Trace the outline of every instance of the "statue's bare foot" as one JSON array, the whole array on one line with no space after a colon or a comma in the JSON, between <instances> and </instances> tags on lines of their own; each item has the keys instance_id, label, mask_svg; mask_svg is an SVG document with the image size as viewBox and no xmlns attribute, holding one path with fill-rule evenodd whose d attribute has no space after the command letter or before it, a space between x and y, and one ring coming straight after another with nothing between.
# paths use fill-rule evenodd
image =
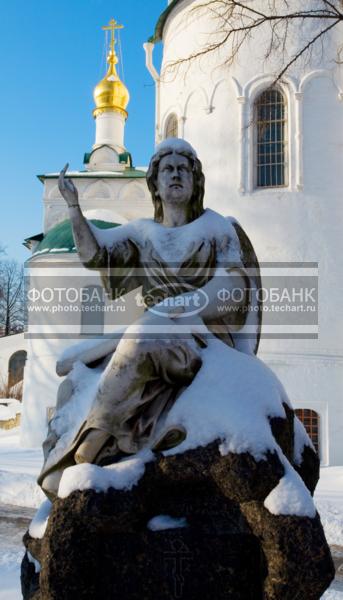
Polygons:
<instances>
[{"instance_id":1,"label":"statue's bare foot","mask_svg":"<svg viewBox=\"0 0 343 600\"><path fill-rule=\"evenodd\" d=\"M112 436L108 433L98 429L91 429L87 434L85 438L81 443L75 453L74 457L76 464L85 463L94 463L96 458L100 451L109 439Z\"/></svg>"},{"instance_id":2,"label":"statue's bare foot","mask_svg":"<svg viewBox=\"0 0 343 600\"><path fill-rule=\"evenodd\" d=\"M186 429L183 426L179 425L177 426L171 426L167 428L162 432L160 436L154 443L152 449L154 451L159 452L168 450L180 444L186 439L187 435Z\"/></svg>"}]
</instances>

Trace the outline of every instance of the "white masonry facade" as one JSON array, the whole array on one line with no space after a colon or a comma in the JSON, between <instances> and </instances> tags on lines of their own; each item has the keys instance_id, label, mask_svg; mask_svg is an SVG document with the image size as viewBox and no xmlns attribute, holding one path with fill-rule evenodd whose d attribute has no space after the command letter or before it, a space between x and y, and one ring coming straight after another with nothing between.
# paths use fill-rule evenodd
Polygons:
<instances>
[{"instance_id":1,"label":"white masonry facade","mask_svg":"<svg viewBox=\"0 0 343 600\"><path fill-rule=\"evenodd\" d=\"M147 66L156 84L156 143L173 134L184 138L194 146L203 164L206 177L205 205L223 214L236 217L252 241L266 281L271 272L264 264L280 264L291 276L310 277L302 281L315 282L318 264L319 280L318 307L318 339L313 338L315 323L302 326L311 335L263 337L259 355L280 377L294 406L305 421L318 448L323 465L343 465L343 316L341 310L343 286L341 259L343 254L342 163L343 133L343 70L336 60L341 38L341 28L333 28L305 59L297 61L276 84L274 80L286 62L279 51L265 59L269 36L269 28L258 28L243 45L236 59L228 65L229 42L219 50L175 67L176 62L204 49L207 44L219 40L218 23L210 7L194 10L201 2L197 0L172 0L161 17L153 37L145 46ZM314 22L299 20L289 27L289 48L293 53L313 35ZM160 74L154 66L153 44L163 41L163 58ZM265 0L254 0L254 8L267 8ZM274 330L265 315L265 333ZM295 329L288 324L288 331L300 330L295 319ZM268 123L268 115L273 114L274 123ZM311 6L319 5L311 0Z\"/></svg>"}]
</instances>

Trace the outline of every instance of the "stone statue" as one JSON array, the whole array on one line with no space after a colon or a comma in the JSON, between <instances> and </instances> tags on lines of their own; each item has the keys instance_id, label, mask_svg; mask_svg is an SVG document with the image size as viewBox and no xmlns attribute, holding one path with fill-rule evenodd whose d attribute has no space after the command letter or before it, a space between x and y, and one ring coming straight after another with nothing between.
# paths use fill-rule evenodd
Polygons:
<instances>
[{"instance_id":1,"label":"stone statue","mask_svg":"<svg viewBox=\"0 0 343 600\"><path fill-rule=\"evenodd\" d=\"M24 598L30 599L40 588L41 598L108 598L123 594L131 600L140 598L226 600L318 600L333 579L334 567L318 514L311 498L319 476L319 459L301 423L296 418L282 386L273 373L255 356L259 344L261 313L257 291L261 286L257 259L249 239L236 221L203 208L204 180L201 165L192 147L183 140L169 139L158 147L146 175L155 210L154 220L142 219L114 228L106 238L81 215L76 187L66 177L66 166L60 174L59 188L69 207L76 246L84 266L100 271L103 284L112 298L140 287L148 308L140 319L126 328L120 339L106 339L91 347L80 345L57 363L57 373L67 376L59 388L56 416L52 419L44 446L45 462L38 483L53 502L46 533L41 540L26 534L22 576ZM130 467L128 456L149 448L151 457L134 485L118 487L112 483L104 492L88 483L80 488L77 473L95 471L102 477L108 468L121 473ZM75 373L81 364L82 373L97 372L90 407L80 404L70 412L79 419L62 419L75 401ZM150 525L167 519L177 526L153 531ZM60 491L64 480L73 482L78 481L64 496ZM40 574L32 566L32 556L41 564ZM167 562L172 562L168 581Z\"/></svg>"},{"instance_id":2,"label":"stone statue","mask_svg":"<svg viewBox=\"0 0 343 600\"><path fill-rule=\"evenodd\" d=\"M105 455L118 459L146 447L162 450L177 445L188 435L182 426L163 431L163 420L175 400L192 381L201 365L199 349L206 344L206 335L217 335L225 344L250 353L257 351L259 332L259 312L255 313L256 329L248 338L239 335L246 321L247 306L251 301L251 290L259 287L259 274L252 279L246 274L245 266L258 266L257 260L247 236L236 222L203 208L204 180L201 164L193 148L186 141L173 139L161 143L152 159L146 176L155 210L154 221L144 219L113 229L113 242L109 249L101 244L80 209L77 190L71 180L65 178L67 166L60 172L59 189L68 204L75 242L81 260L87 268L100 270L105 288L114 297L119 288L122 294L142 285L144 297L151 297L151 289L158 302L163 297L178 297L180 306L165 307L163 317L148 309L136 325L149 332L158 325L170 333L157 339L143 333L138 340L126 335L119 343L106 341L102 349L97 348L98 354L86 357L79 355L74 358L88 363L110 354L111 358L102 374L92 408L67 452L53 465L51 451L56 441L54 433L49 435L44 447L47 460L39 479L40 484L49 497L55 496L63 469L75 463L92 462L100 464ZM197 315L186 317L191 304L186 301L199 287L209 302ZM218 297L218 291L223 288L241 291L236 302L225 300L225 307ZM73 363L61 361L56 367L61 376L69 373ZM189 324L189 335L173 334L173 327L181 323L184 330ZM168 247L168 261L161 256ZM121 272L114 277L110 269ZM213 277L218 268L221 276Z\"/></svg>"}]
</instances>

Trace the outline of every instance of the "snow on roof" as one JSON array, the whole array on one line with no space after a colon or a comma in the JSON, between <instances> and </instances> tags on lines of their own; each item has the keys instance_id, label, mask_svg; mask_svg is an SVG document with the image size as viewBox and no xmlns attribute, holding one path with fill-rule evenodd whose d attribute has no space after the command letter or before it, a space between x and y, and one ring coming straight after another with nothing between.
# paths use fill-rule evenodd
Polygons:
<instances>
[{"instance_id":1,"label":"snow on roof","mask_svg":"<svg viewBox=\"0 0 343 600\"><path fill-rule=\"evenodd\" d=\"M18 400L11 398L6 399L2 398L0 400L0 421L4 421L14 419L16 415L22 413L22 404Z\"/></svg>"}]
</instances>

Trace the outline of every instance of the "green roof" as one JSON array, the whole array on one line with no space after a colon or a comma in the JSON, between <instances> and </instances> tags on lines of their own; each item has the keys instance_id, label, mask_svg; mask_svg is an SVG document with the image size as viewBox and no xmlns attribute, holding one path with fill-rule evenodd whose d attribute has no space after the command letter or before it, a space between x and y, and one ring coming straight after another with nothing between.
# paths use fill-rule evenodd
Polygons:
<instances>
[{"instance_id":1,"label":"green roof","mask_svg":"<svg viewBox=\"0 0 343 600\"><path fill-rule=\"evenodd\" d=\"M29 237L24 239L23 244L26 248L31 249L31 242L35 242L33 241L39 242L44 238L44 234L42 233L38 233L40 234L33 235Z\"/></svg>"},{"instance_id":2,"label":"green roof","mask_svg":"<svg viewBox=\"0 0 343 600\"><path fill-rule=\"evenodd\" d=\"M73 179L81 178L98 179L104 179L108 178L111 179L144 178L146 177L146 172L138 169L132 168L127 168L122 172L98 172L84 171L70 172L66 174ZM49 174L45 174L37 175L38 178L43 184L46 179L58 179L60 173L53 173Z\"/></svg>"},{"instance_id":3,"label":"green roof","mask_svg":"<svg viewBox=\"0 0 343 600\"><path fill-rule=\"evenodd\" d=\"M68 219L51 228L46 234L42 240L38 245L32 256L47 254L75 253L76 251L72 230L71 221ZM101 220L91 219L90 222L100 229L107 229L116 227L120 224L107 222Z\"/></svg>"},{"instance_id":4,"label":"green roof","mask_svg":"<svg viewBox=\"0 0 343 600\"><path fill-rule=\"evenodd\" d=\"M163 35L163 30L167 19L169 15L175 7L182 0L172 0L168 6L160 16L156 25L154 33L148 40L148 42L153 43L162 41Z\"/></svg>"}]
</instances>

